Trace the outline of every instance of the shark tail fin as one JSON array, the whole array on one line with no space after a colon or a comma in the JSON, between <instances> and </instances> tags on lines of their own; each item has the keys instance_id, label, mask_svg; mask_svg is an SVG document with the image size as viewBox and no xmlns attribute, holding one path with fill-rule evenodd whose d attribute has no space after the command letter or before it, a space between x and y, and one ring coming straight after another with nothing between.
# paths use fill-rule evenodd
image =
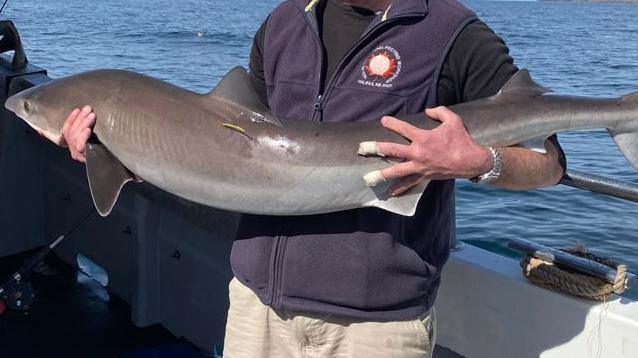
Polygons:
<instances>
[{"instance_id":1,"label":"shark tail fin","mask_svg":"<svg viewBox=\"0 0 638 358\"><path fill-rule=\"evenodd\" d=\"M135 180L133 176L115 156L109 152L105 146L101 144L87 143L86 152L86 168L90 191L95 206L100 215L104 217L109 215L119 196L121 189L127 182Z\"/></svg>"},{"instance_id":2,"label":"shark tail fin","mask_svg":"<svg viewBox=\"0 0 638 358\"><path fill-rule=\"evenodd\" d=\"M610 129L609 132L615 142L628 161L633 167L634 169L638 170L638 132L616 132Z\"/></svg>"}]
</instances>

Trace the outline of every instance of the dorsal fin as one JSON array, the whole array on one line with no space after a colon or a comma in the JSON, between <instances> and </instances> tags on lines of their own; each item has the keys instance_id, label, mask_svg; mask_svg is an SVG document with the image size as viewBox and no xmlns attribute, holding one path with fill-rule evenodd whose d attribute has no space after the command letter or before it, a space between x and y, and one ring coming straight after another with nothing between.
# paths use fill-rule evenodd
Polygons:
<instances>
[{"instance_id":1,"label":"dorsal fin","mask_svg":"<svg viewBox=\"0 0 638 358\"><path fill-rule=\"evenodd\" d=\"M263 121L269 122L278 125L282 125L271 113L269 109L263 104L256 92L251 82L250 77L246 70L240 66L236 66L229 71L213 90L206 95L220 97L233 102L247 109L263 115Z\"/></svg>"},{"instance_id":2,"label":"dorsal fin","mask_svg":"<svg viewBox=\"0 0 638 358\"><path fill-rule=\"evenodd\" d=\"M621 97L622 102L623 101L630 102L638 102L638 92L635 92L628 94Z\"/></svg>"},{"instance_id":3,"label":"dorsal fin","mask_svg":"<svg viewBox=\"0 0 638 358\"><path fill-rule=\"evenodd\" d=\"M503 95L513 94L516 95L534 97L551 91L551 90L535 82L531 77L527 69L522 69L512 76L501 89L498 94Z\"/></svg>"}]
</instances>

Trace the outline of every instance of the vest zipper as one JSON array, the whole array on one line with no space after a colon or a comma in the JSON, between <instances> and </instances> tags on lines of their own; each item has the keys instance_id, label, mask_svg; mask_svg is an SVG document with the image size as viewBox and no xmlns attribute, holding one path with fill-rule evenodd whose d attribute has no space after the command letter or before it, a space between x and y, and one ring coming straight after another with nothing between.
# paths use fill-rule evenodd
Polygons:
<instances>
[{"instance_id":1,"label":"vest zipper","mask_svg":"<svg viewBox=\"0 0 638 358\"><path fill-rule=\"evenodd\" d=\"M321 55L321 61L320 69L317 81L319 85L317 92L316 99L314 106L314 110L312 118L312 121L322 121L323 111L323 94L322 96L323 89L322 87L325 63L325 53L324 49L319 33L319 28L318 26L316 9L317 5L315 5L311 11L305 12L304 16L317 40L320 49Z\"/></svg>"},{"instance_id":2,"label":"vest zipper","mask_svg":"<svg viewBox=\"0 0 638 358\"><path fill-rule=\"evenodd\" d=\"M332 89L331 85L339 76L345 64L351 55L375 32L387 25L391 24L400 19L422 15L412 14L404 14L384 21L380 21L364 31L360 38L344 56L338 64L328 82L322 87L325 63L325 55L323 45L319 34L319 30L316 15L316 5L313 10L305 13L305 17L312 29L320 46L322 55L320 72L319 77L319 88L317 92L317 98L314 105L314 109L312 121L323 121L323 110L325 101ZM326 88L328 93L324 92Z\"/></svg>"},{"instance_id":3,"label":"vest zipper","mask_svg":"<svg viewBox=\"0 0 638 358\"><path fill-rule=\"evenodd\" d=\"M282 294L282 289L281 287L283 282L282 278L283 268L283 256L284 256L287 237L283 235L279 235L275 237L272 269L271 273L272 277L270 281L270 296L268 305L275 308L281 306Z\"/></svg>"},{"instance_id":4,"label":"vest zipper","mask_svg":"<svg viewBox=\"0 0 638 358\"><path fill-rule=\"evenodd\" d=\"M273 263L271 270L272 279L268 281L270 281L270 289L269 306L273 306L273 305L276 300L277 293L278 279L277 274L279 270L279 264L278 260L279 250L281 240L281 236L277 236L273 239L275 240L274 244Z\"/></svg>"}]
</instances>

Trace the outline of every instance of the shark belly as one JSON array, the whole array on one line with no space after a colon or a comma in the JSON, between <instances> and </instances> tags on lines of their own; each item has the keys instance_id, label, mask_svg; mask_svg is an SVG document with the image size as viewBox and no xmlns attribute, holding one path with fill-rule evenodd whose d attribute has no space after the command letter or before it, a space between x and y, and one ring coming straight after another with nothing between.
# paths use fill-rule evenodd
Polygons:
<instances>
[{"instance_id":1,"label":"shark belly","mask_svg":"<svg viewBox=\"0 0 638 358\"><path fill-rule=\"evenodd\" d=\"M96 128L96 134L109 150L132 172L142 179L168 192L201 204L238 212L272 215L308 215L371 206L379 197L379 188L370 188L362 181L362 176L371 171L386 167L389 163L379 158L362 158L356 154L357 145L356 138L339 137L337 141L328 141L321 137L317 139L287 128L274 128L266 124L243 125L248 135L223 127L219 123L227 119L219 119L209 113L192 114L187 118L177 119L177 114L167 116L165 108L163 118L175 117L175 120L158 120L159 116L153 114L147 118L121 116L103 122L118 124ZM181 131L190 135L175 135Z\"/></svg>"}]
</instances>

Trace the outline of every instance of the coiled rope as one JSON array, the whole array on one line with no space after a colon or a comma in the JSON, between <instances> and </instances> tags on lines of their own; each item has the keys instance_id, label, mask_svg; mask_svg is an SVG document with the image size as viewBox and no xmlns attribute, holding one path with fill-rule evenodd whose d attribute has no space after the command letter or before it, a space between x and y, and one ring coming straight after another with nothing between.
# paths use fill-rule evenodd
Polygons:
<instances>
[{"instance_id":1,"label":"coiled rope","mask_svg":"<svg viewBox=\"0 0 638 358\"><path fill-rule=\"evenodd\" d=\"M626 269L626 265L605 257L588 252L583 246L574 248L564 249L560 250L568 253L591 260L595 261L615 269L617 273L614 283L610 284L604 280L572 271L565 268L528 255L523 258L520 263L524 274L529 281L541 287L579 297L595 300L606 301L612 293L619 294L625 291Z\"/></svg>"}]
</instances>

